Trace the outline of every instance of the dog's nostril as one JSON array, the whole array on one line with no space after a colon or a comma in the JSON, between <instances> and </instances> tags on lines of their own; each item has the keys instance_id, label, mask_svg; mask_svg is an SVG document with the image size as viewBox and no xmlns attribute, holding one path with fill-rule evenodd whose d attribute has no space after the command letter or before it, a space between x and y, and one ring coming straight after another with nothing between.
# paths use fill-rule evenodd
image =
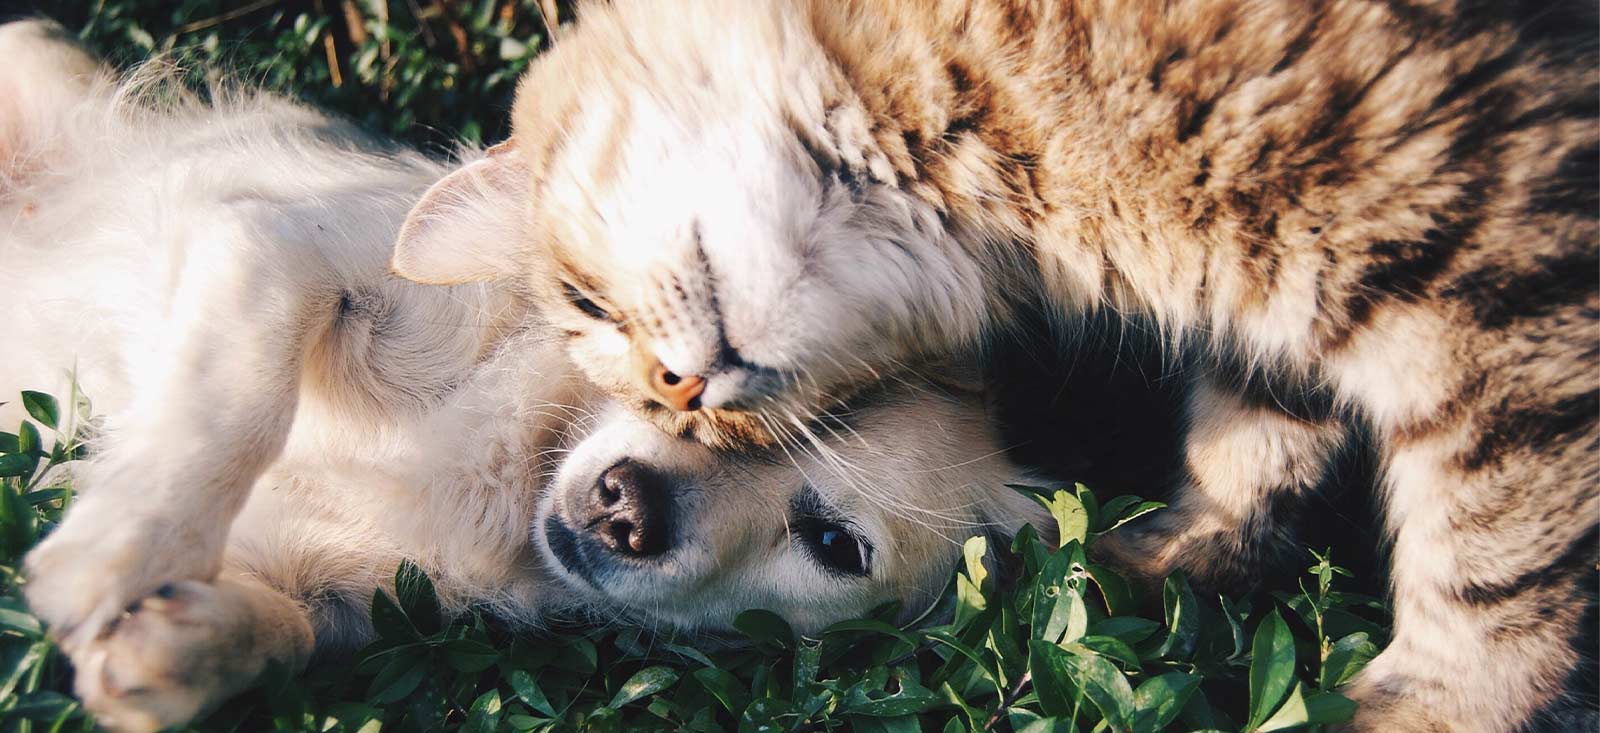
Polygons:
<instances>
[{"instance_id":1,"label":"dog's nostril","mask_svg":"<svg viewBox=\"0 0 1600 733\"><path fill-rule=\"evenodd\" d=\"M627 552L633 548L635 536L639 534L633 524L624 520L605 522L601 530L601 538L608 548L615 552Z\"/></svg>"},{"instance_id":2,"label":"dog's nostril","mask_svg":"<svg viewBox=\"0 0 1600 733\"><path fill-rule=\"evenodd\" d=\"M678 411L694 411L700 408L700 396L705 390L705 381L702 377L677 375L658 362L651 367L648 377L651 389L660 397L664 404Z\"/></svg>"},{"instance_id":3,"label":"dog's nostril","mask_svg":"<svg viewBox=\"0 0 1600 733\"><path fill-rule=\"evenodd\" d=\"M637 462L626 460L605 471L599 479L590 512L588 525L601 545L612 552L626 556L645 557L660 554L669 549L671 532L670 519L671 488L667 479L659 473Z\"/></svg>"}]
</instances>

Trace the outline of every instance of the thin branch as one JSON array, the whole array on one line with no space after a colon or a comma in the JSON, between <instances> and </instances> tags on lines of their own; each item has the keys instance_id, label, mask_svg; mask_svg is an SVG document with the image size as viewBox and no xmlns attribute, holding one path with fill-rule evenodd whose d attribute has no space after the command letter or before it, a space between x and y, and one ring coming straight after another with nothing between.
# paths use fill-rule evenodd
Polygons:
<instances>
[{"instance_id":1,"label":"thin branch","mask_svg":"<svg viewBox=\"0 0 1600 733\"><path fill-rule=\"evenodd\" d=\"M174 32L174 36L190 33L205 29L249 14L278 3L281 0L257 0L249 4L221 14L189 23L179 27Z\"/></svg>"},{"instance_id":2,"label":"thin branch","mask_svg":"<svg viewBox=\"0 0 1600 733\"><path fill-rule=\"evenodd\" d=\"M985 724L983 730L988 731L992 730L999 721L1006 710L1013 706L1018 699L1025 693L1031 681L1031 672L1025 672L1017 681L1014 687L1004 698Z\"/></svg>"}]
</instances>

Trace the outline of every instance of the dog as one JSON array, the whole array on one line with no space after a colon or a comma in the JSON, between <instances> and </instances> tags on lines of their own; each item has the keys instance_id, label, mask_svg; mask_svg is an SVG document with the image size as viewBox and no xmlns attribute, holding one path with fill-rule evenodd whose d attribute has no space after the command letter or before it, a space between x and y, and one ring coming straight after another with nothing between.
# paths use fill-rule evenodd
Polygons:
<instances>
[{"instance_id":1,"label":"dog","mask_svg":"<svg viewBox=\"0 0 1600 733\"><path fill-rule=\"evenodd\" d=\"M937 600L969 535L1010 533L1029 522L1049 533L1045 511L1003 484L1031 478L1005 457L980 390L949 380L903 379L864 396L822 427L810 451L715 453L697 441L666 433L599 395L568 361L554 328L515 286L424 287L389 275L390 246L412 203L450 166L361 133L348 123L271 95L216 88L205 102L155 67L118 79L46 22L0 26L0 52L13 62L0 76L0 93L1 288L27 306L9 334L20 345L0 359L0 388L88 394L100 419L89 428L90 458L69 470L78 495L65 519L26 559L26 598L76 666L76 692L102 725L119 731L150 731L195 719L252 682L271 660L299 667L317 650L349 647L372 636L366 603L407 559L428 573L448 614L479 607L521 629L589 615L693 632L726 630L747 607L774 610L804 633L897 600L911 617ZM20 406L7 404L0 419L21 419Z\"/></svg>"}]
</instances>

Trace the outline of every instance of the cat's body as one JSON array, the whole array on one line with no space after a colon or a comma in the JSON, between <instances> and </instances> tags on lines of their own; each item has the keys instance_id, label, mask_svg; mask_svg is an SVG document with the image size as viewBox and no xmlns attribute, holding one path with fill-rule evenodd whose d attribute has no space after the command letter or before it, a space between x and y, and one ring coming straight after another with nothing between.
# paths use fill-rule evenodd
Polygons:
<instances>
[{"instance_id":1,"label":"cat's body","mask_svg":"<svg viewBox=\"0 0 1600 733\"><path fill-rule=\"evenodd\" d=\"M1274 532L1274 516L1316 481L1350 420L1370 425L1387 472L1397 638L1354 685L1360 731L1516 729L1562 695L1596 552L1600 267L1594 7L1559 4L1187 0L1156 4L1077 1L717 3L694 9L630 1L594 8L530 74L516 110L514 145L489 168L439 184L401 238L395 268L425 282L515 277L546 302L591 379L671 427L716 443L794 439L807 417L899 368L924 369L1006 324L1012 298L1043 297L1068 326L1083 313L1108 309L1153 324L1173 348L1217 361L1191 398L1187 481L1172 513L1125 536L1117 557L1152 574L1181 566L1219 583L1249 571L1249 547ZM476 196L505 209L522 235L502 242L458 236L446 225L454 201Z\"/></svg>"}]
</instances>

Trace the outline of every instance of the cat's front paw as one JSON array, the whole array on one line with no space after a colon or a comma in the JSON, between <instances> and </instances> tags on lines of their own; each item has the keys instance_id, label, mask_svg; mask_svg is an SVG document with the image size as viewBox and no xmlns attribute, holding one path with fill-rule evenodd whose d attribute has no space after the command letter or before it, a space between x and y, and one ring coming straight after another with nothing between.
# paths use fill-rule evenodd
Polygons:
<instances>
[{"instance_id":1,"label":"cat's front paw","mask_svg":"<svg viewBox=\"0 0 1600 733\"><path fill-rule=\"evenodd\" d=\"M96 636L68 652L76 669L75 690L85 707L102 727L126 733L151 732L187 723L253 682L268 662L260 646L256 626L260 621L247 600L226 586L190 581L182 581L161 586L155 593L134 602Z\"/></svg>"},{"instance_id":2,"label":"cat's front paw","mask_svg":"<svg viewBox=\"0 0 1600 733\"><path fill-rule=\"evenodd\" d=\"M84 502L73 509L64 523L33 550L25 559L23 591L32 611L45 623L53 637L69 652L87 639L95 638L133 602L167 583L185 580L206 580L214 577L220 564L221 546L195 530L177 528L157 517L142 516L137 512L116 512Z\"/></svg>"}]
</instances>

